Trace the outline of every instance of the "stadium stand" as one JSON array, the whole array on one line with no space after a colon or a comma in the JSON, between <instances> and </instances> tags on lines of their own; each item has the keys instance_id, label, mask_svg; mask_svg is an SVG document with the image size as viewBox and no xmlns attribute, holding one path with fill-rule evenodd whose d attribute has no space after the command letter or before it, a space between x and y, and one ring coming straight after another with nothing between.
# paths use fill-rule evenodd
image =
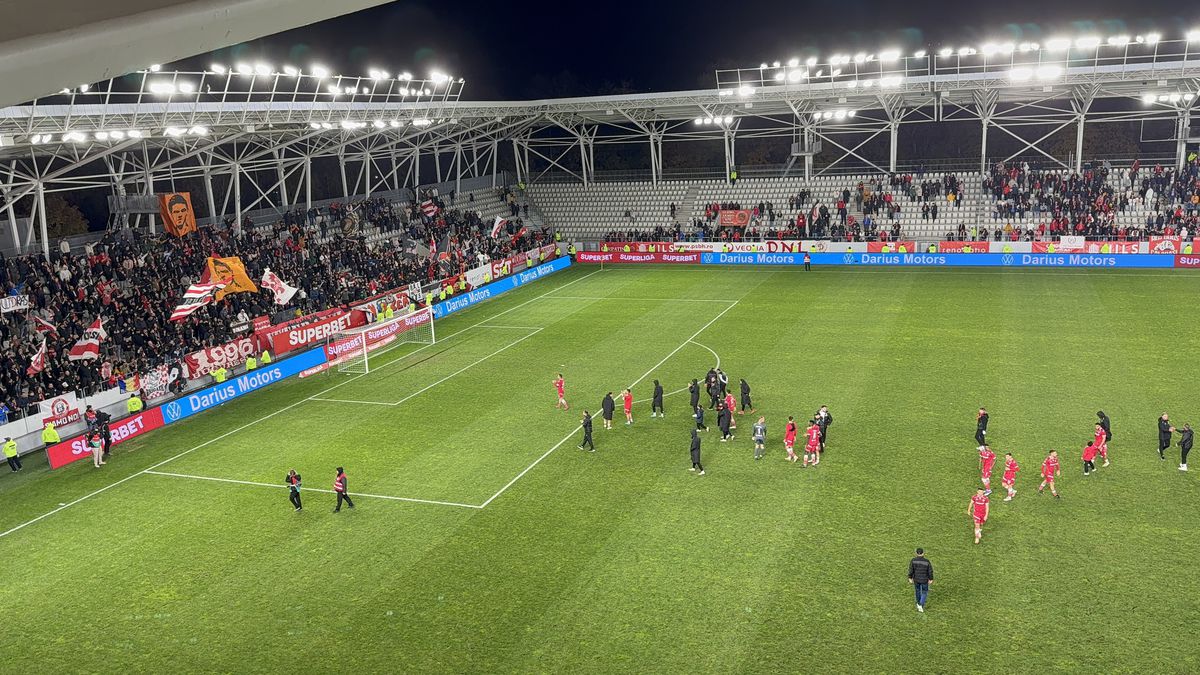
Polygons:
<instances>
[{"instance_id":1,"label":"stadium stand","mask_svg":"<svg viewBox=\"0 0 1200 675\"><path fill-rule=\"evenodd\" d=\"M459 264L439 265L437 252L449 253L451 261L472 265L483 259L496 260L549 240L549 231L526 228L519 217L508 223L504 236L490 237L495 214L508 213L505 191L484 190L448 197L425 195L442 209L437 217L424 216L418 203L370 199L312 209L292 209L273 222L247 222L240 233L227 226L202 227L185 238L110 233L80 251L56 250L48 261L38 254L0 259L0 293L29 295L34 315L55 325L56 333L47 337L46 369L31 377L25 371L41 341L23 312L5 313L0 321L0 342L7 346L0 357L0 405L9 421L17 419L34 403L71 390L85 395L114 384L124 374L136 374L199 349L224 344L233 336L230 327L236 317L252 317L275 312L268 294L233 293L177 324L166 321L187 285L198 280L207 256L240 256L251 279L258 280L266 267L301 290L286 309L290 312L306 312L353 303L381 290L458 273ZM98 361L68 361L66 352L97 315L103 318L108 335ZM111 363L111 373L102 381L100 363Z\"/></svg>"}]
</instances>

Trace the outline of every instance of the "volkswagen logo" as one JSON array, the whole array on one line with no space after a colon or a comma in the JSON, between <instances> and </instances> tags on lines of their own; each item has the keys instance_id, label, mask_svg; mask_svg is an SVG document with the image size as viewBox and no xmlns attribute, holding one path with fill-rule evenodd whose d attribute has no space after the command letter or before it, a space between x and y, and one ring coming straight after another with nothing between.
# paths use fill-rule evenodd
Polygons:
<instances>
[{"instance_id":1,"label":"volkswagen logo","mask_svg":"<svg viewBox=\"0 0 1200 675\"><path fill-rule=\"evenodd\" d=\"M848 252L844 256L843 260L845 264L850 265L854 264L854 258L853 254Z\"/></svg>"},{"instance_id":2,"label":"volkswagen logo","mask_svg":"<svg viewBox=\"0 0 1200 675\"><path fill-rule=\"evenodd\" d=\"M1002 264L1006 266L1012 265L1014 262L1014 257L1010 254L1005 254L1002 258Z\"/></svg>"},{"instance_id":3,"label":"volkswagen logo","mask_svg":"<svg viewBox=\"0 0 1200 675\"><path fill-rule=\"evenodd\" d=\"M182 412L182 408L178 402L169 402L163 409L168 421L174 421L180 418Z\"/></svg>"},{"instance_id":4,"label":"volkswagen logo","mask_svg":"<svg viewBox=\"0 0 1200 675\"><path fill-rule=\"evenodd\" d=\"M712 264L715 256L711 253L704 253L702 256L702 264Z\"/></svg>"}]
</instances>

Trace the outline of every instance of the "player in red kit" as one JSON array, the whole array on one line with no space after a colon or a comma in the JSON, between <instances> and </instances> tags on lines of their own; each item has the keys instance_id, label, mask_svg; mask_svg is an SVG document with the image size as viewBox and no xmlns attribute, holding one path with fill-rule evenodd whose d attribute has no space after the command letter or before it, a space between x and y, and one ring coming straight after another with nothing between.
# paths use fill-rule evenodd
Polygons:
<instances>
[{"instance_id":1,"label":"player in red kit","mask_svg":"<svg viewBox=\"0 0 1200 675\"><path fill-rule=\"evenodd\" d=\"M1002 477L1002 486L1008 491L1004 501L1011 501L1016 494L1015 487L1015 477L1020 468L1018 464L1010 453L1006 453L1005 462L1004 473Z\"/></svg>"},{"instance_id":2,"label":"player in red kit","mask_svg":"<svg viewBox=\"0 0 1200 675\"><path fill-rule=\"evenodd\" d=\"M980 459L981 480L985 490L985 495L990 495L991 491L990 484L992 469L996 460L996 454L986 445L982 445L978 447Z\"/></svg>"},{"instance_id":3,"label":"player in red kit","mask_svg":"<svg viewBox=\"0 0 1200 675\"><path fill-rule=\"evenodd\" d=\"M980 543L982 532L982 527L989 515L989 498L981 487L972 498L968 510L968 515L972 516L974 521L974 526L975 544Z\"/></svg>"},{"instance_id":4,"label":"player in red kit","mask_svg":"<svg viewBox=\"0 0 1200 675\"><path fill-rule=\"evenodd\" d=\"M787 455L786 460L793 462L797 461L797 457L794 451L794 446L797 434L797 427L792 416L789 416L785 429L785 435L784 439Z\"/></svg>"},{"instance_id":5,"label":"player in red kit","mask_svg":"<svg viewBox=\"0 0 1200 675\"><path fill-rule=\"evenodd\" d=\"M1057 498L1060 498L1055 486L1055 478L1061 475L1058 456L1056 450L1051 450L1042 465L1042 476L1043 480L1038 489L1038 495L1042 494L1045 487L1049 485L1051 493Z\"/></svg>"},{"instance_id":6,"label":"player in red kit","mask_svg":"<svg viewBox=\"0 0 1200 675\"><path fill-rule=\"evenodd\" d=\"M726 409L730 411L731 422L730 427L732 429L736 429L736 418L733 413L736 409L736 402L732 392L727 392L724 402L725 402Z\"/></svg>"},{"instance_id":7,"label":"player in red kit","mask_svg":"<svg viewBox=\"0 0 1200 675\"><path fill-rule=\"evenodd\" d=\"M633 397L630 389L626 389L622 395L624 412L627 419L626 425L631 425L633 421L632 411Z\"/></svg>"},{"instance_id":8,"label":"player in red kit","mask_svg":"<svg viewBox=\"0 0 1200 675\"><path fill-rule=\"evenodd\" d=\"M1097 449L1099 455L1104 460L1102 466L1108 467L1109 463L1107 452L1107 440L1108 432L1098 422L1095 426L1095 432L1093 444Z\"/></svg>"},{"instance_id":9,"label":"player in red kit","mask_svg":"<svg viewBox=\"0 0 1200 675\"><path fill-rule=\"evenodd\" d=\"M1082 452L1083 472L1084 476L1088 476L1095 468L1094 460L1099 450L1094 441L1089 441Z\"/></svg>"},{"instance_id":10,"label":"player in red kit","mask_svg":"<svg viewBox=\"0 0 1200 675\"><path fill-rule=\"evenodd\" d=\"M557 395L556 409L560 408L568 411L569 407L565 399L565 381L562 374L560 372L557 378L553 382Z\"/></svg>"},{"instance_id":11,"label":"player in red kit","mask_svg":"<svg viewBox=\"0 0 1200 675\"><path fill-rule=\"evenodd\" d=\"M810 420L810 424L806 431L807 441L804 456L803 464L806 468L811 459L813 466L819 465L820 457L820 427L815 420Z\"/></svg>"}]
</instances>

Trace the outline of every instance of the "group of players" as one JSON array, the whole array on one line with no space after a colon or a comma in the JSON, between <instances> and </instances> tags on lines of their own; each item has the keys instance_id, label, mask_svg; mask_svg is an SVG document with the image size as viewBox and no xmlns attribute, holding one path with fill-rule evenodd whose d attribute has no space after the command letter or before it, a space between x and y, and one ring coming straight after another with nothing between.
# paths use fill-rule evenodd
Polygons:
<instances>
[{"instance_id":1,"label":"group of players","mask_svg":"<svg viewBox=\"0 0 1200 675\"><path fill-rule=\"evenodd\" d=\"M997 457L988 444L986 438L989 416L985 408L980 408L977 414L977 426L975 439L978 444L979 462L982 486L971 499L967 513L972 517L974 525L974 542L979 545L982 537L982 529L990 514L991 476ZM1095 460L1097 456L1101 457L1104 467L1109 466L1108 443L1112 436L1110 418L1102 411L1098 410L1093 439L1088 441L1081 454L1084 477L1096 470ZM1042 495L1047 487L1056 499L1061 498L1055 483L1062 474L1057 450L1051 449L1041 464L1041 481L1037 494ZM1010 502L1016 496L1015 481L1020 467L1011 453L1006 453L1001 485L1008 492L1003 501Z\"/></svg>"},{"instance_id":2,"label":"group of players","mask_svg":"<svg viewBox=\"0 0 1200 675\"><path fill-rule=\"evenodd\" d=\"M718 366L706 373L703 386L710 400L709 410L715 410L722 443L732 439L737 426L735 415L753 414L757 412L753 405L750 385L743 377L740 381L740 410L729 385L729 378ZM805 432L805 446L802 459L794 450L799 428L793 416L789 416L785 427L784 440L787 461L793 462L802 461L802 467L819 465L833 417L824 404L811 418ZM710 431L705 422L705 408L701 404L701 385L698 379L693 379L687 388L695 427L692 431L690 449L692 465L689 471L698 471L700 476L706 474L700 456L700 431ZM761 460L765 455L767 426L764 417L760 416L753 426L754 460ZM592 432L593 424L591 412L584 410L580 424L584 435L578 449L595 452ZM616 406L612 392L607 392L601 403L601 415L605 429L611 429ZM655 379L651 399L652 417L665 417L663 402L664 392L660 382ZM565 379L560 372L553 381L557 398L556 409L570 410L565 395ZM627 426L634 423L632 409L634 399L630 389L625 389L621 396Z\"/></svg>"}]
</instances>

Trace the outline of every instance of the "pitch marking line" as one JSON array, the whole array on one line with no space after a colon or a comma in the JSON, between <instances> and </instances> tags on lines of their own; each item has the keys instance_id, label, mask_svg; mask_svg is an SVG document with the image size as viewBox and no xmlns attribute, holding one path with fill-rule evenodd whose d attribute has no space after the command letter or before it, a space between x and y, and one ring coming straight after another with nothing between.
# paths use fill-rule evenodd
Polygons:
<instances>
[{"instance_id":1,"label":"pitch marking line","mask_svg":"<svg viewBox=\"0 0 1200 675\"><path fill-rule=\"evenodd\" d=\"M262 487L287 489L288 485L280 485L267 483L215 477L147 470L143 473L151 475L209 481ZM481 509L483 506L462 503L385 495L355 492L350 495L355 498L360 497L447 506L475 509ZM314 488L302 488L302 492L314 492L332 494L336 494L334 490Z\"/></svg>"},{"instance_id":2,"label":"pitch marking line","mask_svg":"<svg viewBox=\"0 0 1200 675\"><path fill-rule=\"evenodd\" d=\"M617 300L635 302L715 302L728 304L731 300L721 300L714 298L629 298L618 295L605 295L601 296L589 295L554 295L550 299L565 300Z\"/></svg>"},{"instance_id":3,"label":"pitch marking line","mask_svg":"<svg viewBox=\"0 0 1200 675\"><path fill-rule=\"evenodd\" d=\"M27 521L0 533L0 539L117 486L186 455L302 404L360 378L365 375L356 375L319 392L314 396L299 400L280 409L213 438L190 449L181 452L144 470L132 474ZM520 308L597 274L604 270L596 270L543 294L521 303L443 338L448 339ZM383 368L404 359L398 359L379 367ZM427 345L410 353L414 353L433 345Z\"/></svg>"},{"instance_id":4,"label":"pitch marking line","mask_svg":"<svg viewBox=\"0 0 1200 675\"><path fill-rule=\"evenodd\" d=\"M721 301L728 302L728 306L683 342L626 388L631 389L647 378L664 363L689 344L693 343L693 340L738 304L740 301ZM557 443L484 502L480 507L486 507L542 461L580 431L583 425L578 425ZM710 349L708 350L715 355L717 354Z\"/></svg>"},{"instance_id":5,"label":"pitch marking line","mask_svg":"<svg viewBox=\"0 0 1200 675\"><path fill-rule=\"evenodd\" d=\"M390 403L374 401L367 401L313 397L312 400L330 402L357 404L368 404L390 406L398 406L411 399L451 379L518 344L538 334L543 328L536 328L526 335L483 357L472 363L442 378L395 402Z\"/></svg>"}]
</instances>

